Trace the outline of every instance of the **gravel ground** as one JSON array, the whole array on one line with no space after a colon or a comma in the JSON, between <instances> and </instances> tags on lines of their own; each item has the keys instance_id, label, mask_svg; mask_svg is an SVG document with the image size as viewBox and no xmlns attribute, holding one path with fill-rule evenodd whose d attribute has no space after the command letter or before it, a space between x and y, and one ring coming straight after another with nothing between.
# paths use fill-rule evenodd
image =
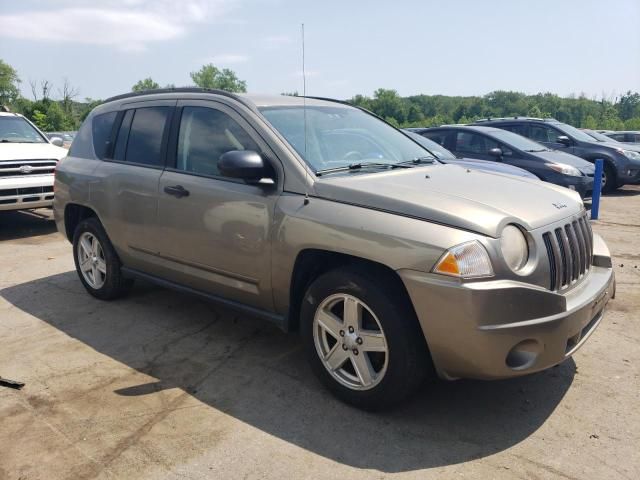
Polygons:
<instances>
[{"instance_id":1,"label":"gravel ground","mask_svg":"<svg viewBox=\"0 0 640 480\"><path fill-rule=\"evenodd\" d=\"M117 479L399 478L566 478L571 479L640 478L640 187L626 187L614 195L603 197L600 219L593 228L604 237L613 252L618 290L599 329L573 358L548 371L515 380L491 382L464 381L429 384L410 402L387 414L368 414L341 404L322 389L305 364L297 336L284 334L272 326L178 293L138 282L128 298L105 304L87 295L75 274L69 243L56 232L48 211L0 214L0 375L27 383L22 391L0 387L0 479Z\"/></svg>"}]
</instances>

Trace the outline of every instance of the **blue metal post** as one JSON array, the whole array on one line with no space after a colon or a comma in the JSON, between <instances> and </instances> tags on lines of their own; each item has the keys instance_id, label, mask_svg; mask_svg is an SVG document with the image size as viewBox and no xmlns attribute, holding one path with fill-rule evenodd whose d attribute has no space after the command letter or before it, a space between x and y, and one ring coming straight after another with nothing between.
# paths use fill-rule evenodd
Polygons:
<instances>
[{"instance_id":1,"label":"blue metal post","mask_svg":"<svg viewBox=\"0 0 640 480\"><path fill-rule=\"evenodd\" d=\"M594 182L592 195L591 218L593 220L597 220L599 215L599 208L601 192L602 183L603 167L603 161L604 160L600 159L595 160L595 165Z\"/></svg>"}]
</instances>

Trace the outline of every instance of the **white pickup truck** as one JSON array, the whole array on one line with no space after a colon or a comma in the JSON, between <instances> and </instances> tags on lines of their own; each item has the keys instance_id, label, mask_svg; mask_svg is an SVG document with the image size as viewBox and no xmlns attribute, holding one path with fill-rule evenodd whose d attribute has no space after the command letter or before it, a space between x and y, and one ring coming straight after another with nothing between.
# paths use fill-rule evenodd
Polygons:
<instances>
[{"instance_id":1,"label":"white pickup truck","mask_svg":"<svg viewBox=\"0 0 640 480\"><path fill-rule=\"evenodd\" d=\"M67 150L60 147L62 139L57 138L49 139L34 125L22 115L8 112L0 112L0 211L31 209L51 206L53 201L53 192L54 172L58 161L67 155Z\"/></svg>"}]
</instances>

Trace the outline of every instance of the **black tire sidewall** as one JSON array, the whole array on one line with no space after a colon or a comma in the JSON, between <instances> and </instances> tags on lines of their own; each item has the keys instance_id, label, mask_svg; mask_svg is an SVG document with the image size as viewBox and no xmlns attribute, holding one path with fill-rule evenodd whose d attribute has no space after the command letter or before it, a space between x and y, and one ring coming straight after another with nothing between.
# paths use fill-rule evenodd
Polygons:
<instances>
[{"instance_id":1,"label":"black tire sidewall","mask_svg":"<svg viewBox=\"0 0 640 480\"><path fill-rule=\"evenodd\" d=\"M387 408L401 401L422 383L429 369L430 358L428 349L414 312L407 298L386 282L378 283L371 280L357 270L341 269L321 275L308 289L303 299L301 309L301 332L307 358L314 372L327 387L340 399L355 406L369 410L375 410ZM336 293L342 293L355 296L367 305L376 315L384 331L388 348L388 365L384 378L374 387L368 390L353 390L341 384L327 371L315 347L313 327L313 320L317 309L324 299Z\"/></svg>"},{"instance_id":2,"label":"black tire sidewall","mask_svg":"<svg viewBox=\"0 0 640 480\"><path fill-rule=\"evenodd\" d=\"M606 163L603 167L603 174L605 177L605 183L602 187L602 193L609 193L613 191L618 187L617 182L615 171L613 167Z\"/></svg>"}]
</instances>

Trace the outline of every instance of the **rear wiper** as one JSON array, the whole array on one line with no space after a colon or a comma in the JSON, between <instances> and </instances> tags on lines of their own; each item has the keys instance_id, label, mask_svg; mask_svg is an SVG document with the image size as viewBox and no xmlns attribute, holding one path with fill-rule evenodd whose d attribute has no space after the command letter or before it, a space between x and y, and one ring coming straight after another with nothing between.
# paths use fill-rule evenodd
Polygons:
<instances>
[{"instance_id":1,"label":"rear wiper","mask_svg":"<svg viewBox=\"0 0 640 480\"><path fill-rule=\"evenodd\" d=\"M321 175L329 173L344 171L357 170L370 167L391 169L396 168L410 168L409 165L404 165L387 163L375 162L365 162L363 163L359 162L339 167L329 168L316 171L316 175Z\"/></svg>"}]
</instances>

